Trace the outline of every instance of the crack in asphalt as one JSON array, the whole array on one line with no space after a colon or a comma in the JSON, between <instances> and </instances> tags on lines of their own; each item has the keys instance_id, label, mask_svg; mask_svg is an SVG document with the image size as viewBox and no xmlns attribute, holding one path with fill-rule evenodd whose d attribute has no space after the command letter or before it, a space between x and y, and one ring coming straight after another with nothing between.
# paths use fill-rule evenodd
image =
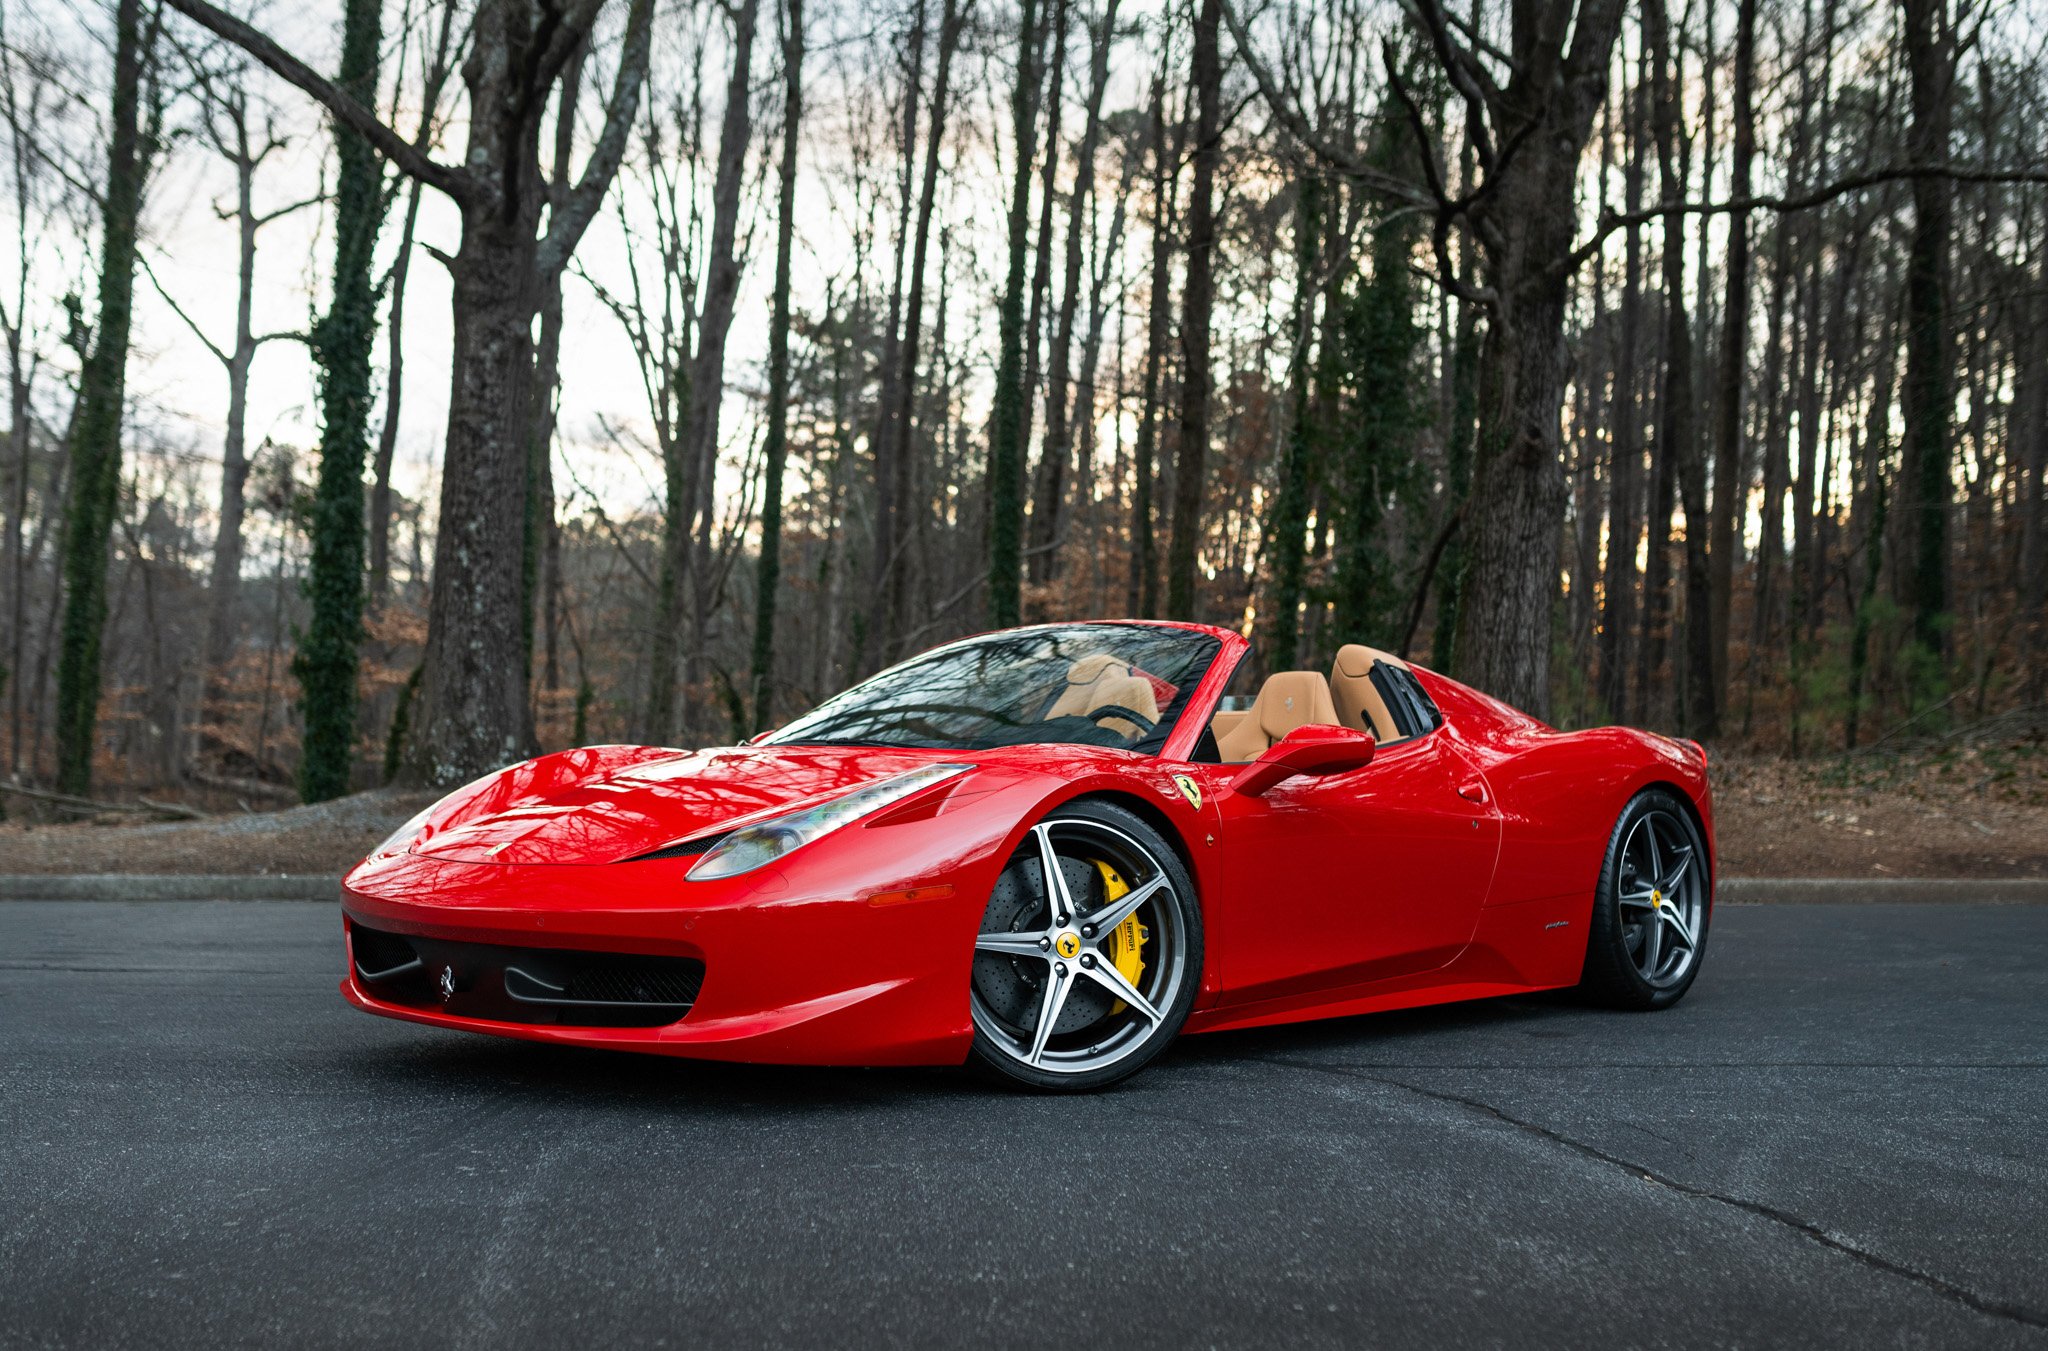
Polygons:
<instances>
[{"instance_id":1,"label":"crack in asphalt","mask_svg":"<svg viewBox=\"0 0 2048 1351\"><path fill-rule=\"evenodd\" d=\"M1921 1061L1742 1060L1736 1061L1555 1061L1508 1063L1476 1062L1384 1062L1363 1066L1343 1066L1348 1070L1476 1071L1538 1074L1566 1070L1650 1069L1659 1070L1835 1069L1897 1071L1932 1070L1982 1070L1999 1071L2048 1069L2048 1060L1999 1062ZM1266 1058L1272 1063L1287 1064L1294 1063Z\"/></svg>"},{"instance_id":2,"label":"crack in asphalt","mask_svg":"<svg viewBox=\"0 0 2048 1351\"><path fill-rule=\"evenodd\" d=\"M1882 1273L1913 1282L1949 1300L1983 1314L2033 1328L2048 1328L2048 1314L2017 1304L1989 1297L1934 1274L1902 1263L1862 1247L1802 1217L1766 1203L1724 1193L1666 1175L1535 1122L1519 1118L1485 1101L1370 1073L1351 1066L1325 1064L1274 1057L1252 1057L1264 1063L1365 1080L1466 1109L1635 1176L1641 1180L1691 1198L1713 1202L1771 1221L1821 1246Z\"/></svg>"}]
</instances>

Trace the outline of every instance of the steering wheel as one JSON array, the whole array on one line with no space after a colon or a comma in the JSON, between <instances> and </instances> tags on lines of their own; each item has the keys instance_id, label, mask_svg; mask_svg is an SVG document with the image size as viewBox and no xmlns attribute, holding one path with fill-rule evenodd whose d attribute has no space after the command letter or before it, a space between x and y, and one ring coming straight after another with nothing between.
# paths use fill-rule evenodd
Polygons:
<instances>
[{"instance_id":1,"label":"steering wheel","mask_svg":"<svg viewBox=\"0 0 2048 1351\"><path fill-rule=\"evenodd\" d=\"M1115 704L1104 704L1088 711L1085 715L1089 720L1098 724L1112 718L1125 720L1139 727L1139 737L1152 733L1157 722L1126 706Z\"/></svg>"}]
</instances>

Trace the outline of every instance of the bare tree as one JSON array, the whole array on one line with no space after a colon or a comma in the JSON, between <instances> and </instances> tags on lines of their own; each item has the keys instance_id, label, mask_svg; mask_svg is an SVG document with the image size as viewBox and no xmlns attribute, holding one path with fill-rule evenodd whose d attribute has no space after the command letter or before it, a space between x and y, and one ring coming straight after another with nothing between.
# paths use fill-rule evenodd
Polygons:
<instances>
[{"instance_id":1,"label":"bare tree","mask_svg":"<svg viewBox=\"0 0 2048 1351\"><path fill-rule=\"evenodd\" d=\"M209 578L206 628L201 651L204 702L212 704L224 697L227 671L236 643L244 542L245 489L249 471L246 425L250 376L259 349L277 339L305 340L303 332L255 332L254 311L258 237L263 228L324 201L324 193L258 209L255 184L265 162L290 143L278 130L274 116L251 107L245 66L238 62L214 69L208 51L182 52L200 107L199 129L208 146L232 170L234 184L232 205L214 208L221 219L232 221L236 230L236 305L233 332L224 345L213 340L158 280L146 257L140 259L151 285L201 346L222 366L228 383L217 522Z\"/></svg>"},{"instance_id":2,"label":"bare tree","mask_svg":"<svg viewBox=\"0 0 2048 1351\"><path fill-rule=\"evenodd\" d=\"M1187 257L1180 344L1183 355L1175 488L1166 576L1165 614L1173 618L1192 618L1195 605L1194 591L1208 449L1210 400L1213 381L1210 358L1216 240L1214 184L1220 156L1222 75L1219 42L1222 0L1203 0L1193 30L1190 87L1196 105L1186 243Z\"/></svg>"},{"instance_id":3,"label":"bare tree","mask_svg":"<svg viewBox=\"0 0 2048 1351\"><path fill-rule=\"evenodd\" d=\"M648 59L653 0L630 0L624 42L603 128L562 211L548 211L545 231L538 128L549 94L605 9L604 0L485 0L475 17L463 78L468 97L469 146L461 167L443 164L398 135L353 97L245 23L201 0L167 0L173 7L233 43L312 96L401 170L452 198L463 214L462 244L448 263L453 279L455 344L426 652L407 761L411 777L426 783L455 783L517 757L522 748L526 694L518 649L532 365L532 326L542 284L565 266L600 204L624 153Z\"/></svg>"},{"instance_id":4,"label":"bare tree","mask_svg":"<svg viewBox=\"0 0 2048 1351\"><path fill-rule=\"evenodd\" d=\"M766 446L764 452L760 557L749 697L753 731L760 732L772 724L775 624L780 576L783 482L787 454L792 251L794 246L795 198L805 45L803 0L785 0L783 43L784 99L777 205L777 235L770 336Z\"/></svg>"}]
</instances>

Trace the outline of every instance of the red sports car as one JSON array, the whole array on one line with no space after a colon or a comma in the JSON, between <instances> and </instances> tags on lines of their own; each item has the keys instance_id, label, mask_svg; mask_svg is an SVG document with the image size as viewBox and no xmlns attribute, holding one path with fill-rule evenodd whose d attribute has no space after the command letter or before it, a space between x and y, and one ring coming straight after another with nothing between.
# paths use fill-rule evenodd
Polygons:
<instances>
[{"instance_id":1,"label":"red sports car","mask_svg":"<svg viewBox=\"0 0 2048 1351\"><path fill-rule=\"evenodd\" d=\"M1697 976L1711 911L1714 836L1704 753L1696 744L1620 727L1564 734L1454 681L1364 646L1342 647L1332 669L1267 675L1252 698L1228 696L1249 644L1236 632L1190 624L1094 621L1012 629L949 644L897 665L749 744L697 751L610 745L557 752L495 773L451 794L407 824L345 878L346 997L364 1010L432 1025L537 1040L722 1059L813 1064L972 1064L1001 1078L1045 1090L1097 1088L1136 1072L1181 1032L1204 1032L1572 986L1623 1009L1667 1008Z\"/></svg>"}]
</instances>

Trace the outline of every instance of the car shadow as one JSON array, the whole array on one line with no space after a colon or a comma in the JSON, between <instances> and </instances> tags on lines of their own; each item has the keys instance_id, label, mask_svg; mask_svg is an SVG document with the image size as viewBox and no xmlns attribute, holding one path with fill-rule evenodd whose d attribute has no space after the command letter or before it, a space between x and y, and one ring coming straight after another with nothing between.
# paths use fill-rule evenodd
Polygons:
<instances>
[{"instance_id":1,"label":"car shadow","mask_svg":"<svg viewBox=\"0 0 2048 1351\"><path fill-rule=\"evenodd\" d=\"M336 1069L360 1081L366 1091L409 1093L454 1091L563 1103L753 1111L835 1104L850 1108L946 1097L976 1086L970 1076L935 1068L853 1068L736 1064L594 1048L554 1046L423 1029L403 1045L351 1049L339 1056Z\"/></svg>"},{"instance_id":2,"label":"car shadow","mask_svg":"<svg viewBox=\"0 0 2048 1351\"><path fill-rule=\"evenodd\" d=\"M1183 1037L1168 1058L1186 1063L1209 1063L1336 1052L1347 1063L1409 1064L1424 1046L1438 1050L1463 1045L1461 1034L1485 1033L1487 1047L1498 1049L1498 1034L1505 1032L1538 1039L1569 1039L1592 1012L1573 990L1561 990L1453 1003L1408 1010L1380 1012Z\"/></svg>"},{"instance_id":3,"label":"car shadow","mask_svg":"<svg viewBox=\"0 0 2048 1351\"><path fill-rule=\"evenodd\" d=\"M869 1109L966 1100L1045 1100L958 1068L851 1068L737 1064L591 1048L554 1046L429 1029L393 1028L389 1041L345 1049L332 1067L376 1094L459 1093L561 1106L689 1110L700 1114ZM1567 1024L1586 1009L1564 991L1181 1038L1159 1061L1111 1094L1167 1085L1182 1076L1253 1062L1307 1057L1364 1068L1410 1064L1424 1044L1440 1053L1469 1033L1481 1033L1492 1051L1502 1029L1537 1038L1572 1036Z\"/></svg>"}]
</instances>

